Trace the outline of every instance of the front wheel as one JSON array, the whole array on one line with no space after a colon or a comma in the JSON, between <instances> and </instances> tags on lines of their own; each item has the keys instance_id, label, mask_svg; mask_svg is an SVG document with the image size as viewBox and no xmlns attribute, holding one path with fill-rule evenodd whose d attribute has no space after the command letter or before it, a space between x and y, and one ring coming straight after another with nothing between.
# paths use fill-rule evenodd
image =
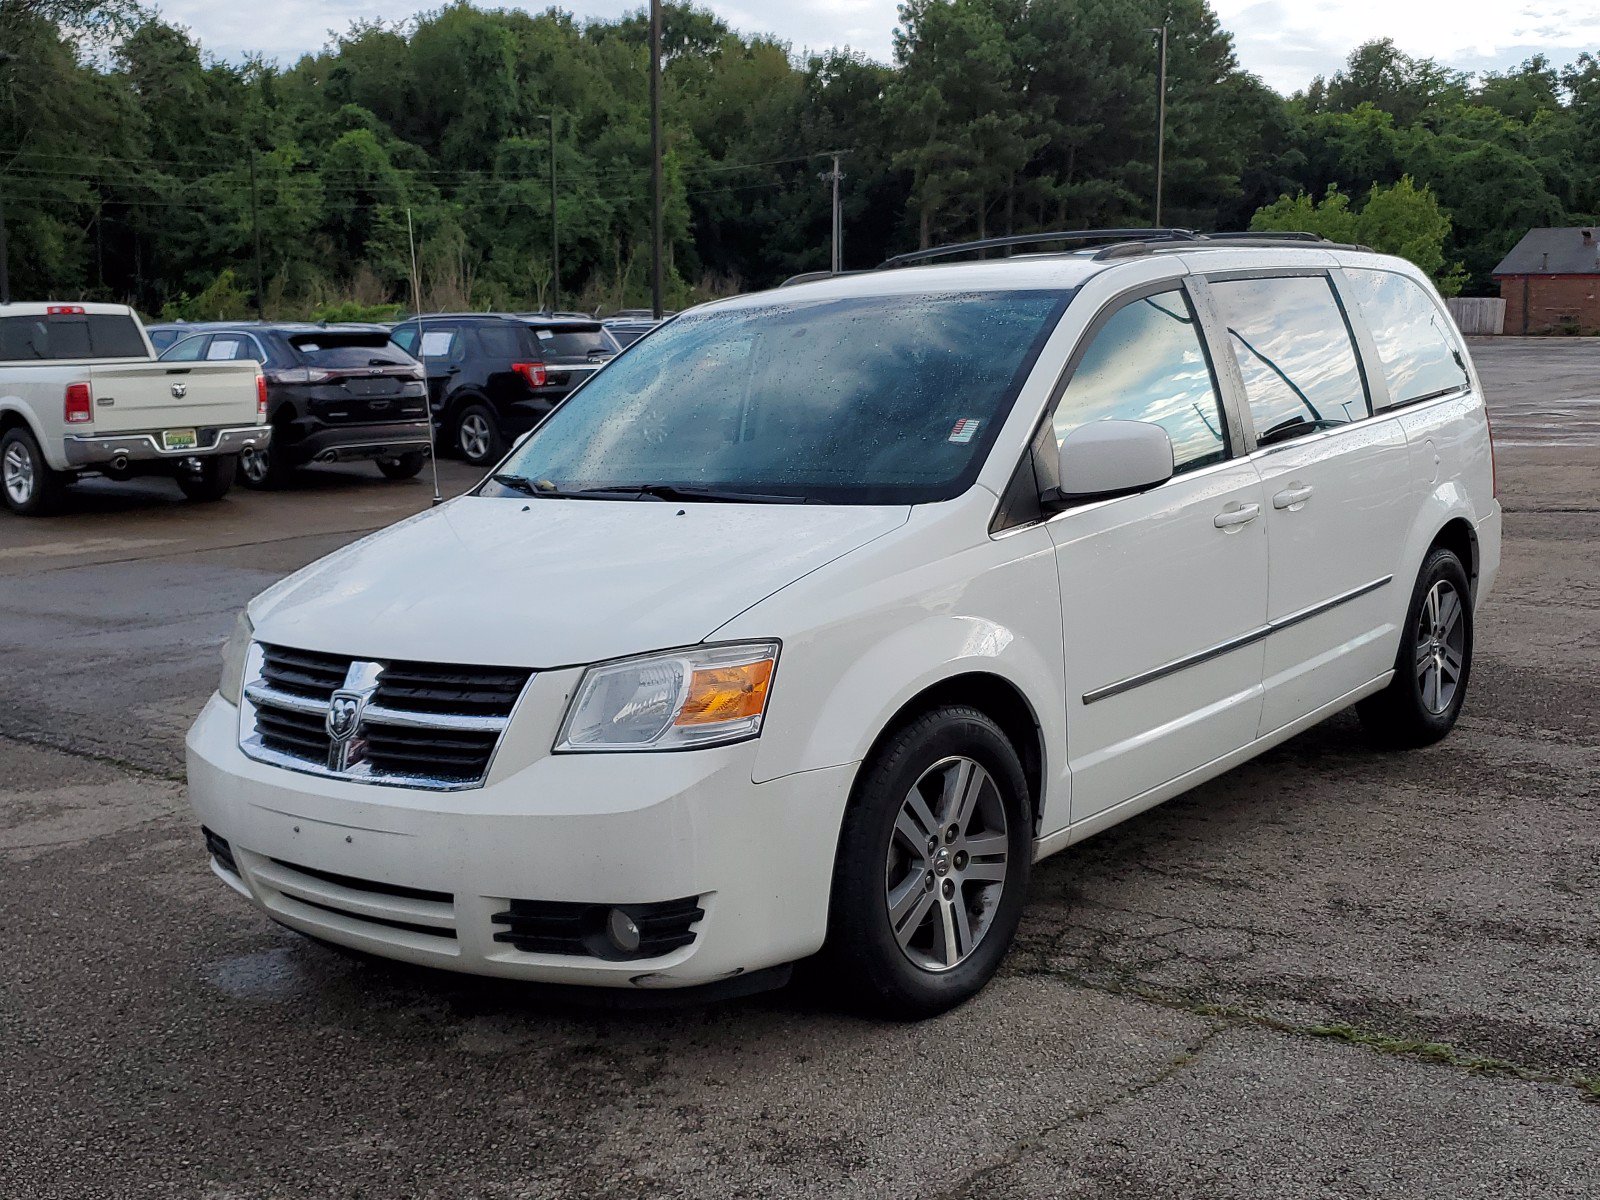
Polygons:
<instances>
[{"instance_id":1,"label":"front wheel","mask_svg":"<svg viewBox=\"0 0 1600 1200\"><path fill-rule=\"evenodd\" d=\"M416 477L422 470L426 462L426 455L419 452L403 454L394 458L377 459L377 466L384 477L390 480L408 480Z\"/></svg>"},{"instance_id":2,"label":"front wheel","mask_svg":"<svg viewBox=\"0 0 1600 1200\"><path fill-rule=\"evenodd\" d=\"M919 1019L942 1012L972 997L995 974L1020 921L1031 866L1032 814L1024 772L1015 748L988 715L967 706L950 706L930 711L894 733L864 766L842 828L831 899L828 952L840 976L864 1003L890 1016Z\"/></svg>"},{"instance_id":3,"label":"front wheel","mask_svg":"<svg viewBox=\"0 0 1600 1200\"><path fill-rule=\"evenodd\" d=\"M1395 748L1416 748L1439 741L1449 733L1459 717L1468 685L1473 651L1473 617L1471 589L1464 566L1454 552L1441 548L1429 554L1415 586L1397 657L1394 679L1384 690L1358 704L1358 714L1366 731L1378 744Z\"/></svg>"},{"instance_id":4,"label":"front wheel","mask_svg":"<svg viewBox=\"0 0 1600 1200\"><path fill-rule=\"evenodd\" d=\"M211 502L219 500L225 496L233 484L239 460L234 455L212 455L199 460L198 468L181 466L175 480L184 496L192 502Z\"/></svg>"},{"instance_id":5,"label":"front wheel","mask_svg":"<svg viewBox=\"0 0 1600 1200\"><path fill-rule=\"evenodd\" d=\"M485 466L497 460L503 452L503 441L493 414L487 407L474 403L462 411L456 423L456 446L467 462L474 466Z\"/></svg>"}]
</instances>

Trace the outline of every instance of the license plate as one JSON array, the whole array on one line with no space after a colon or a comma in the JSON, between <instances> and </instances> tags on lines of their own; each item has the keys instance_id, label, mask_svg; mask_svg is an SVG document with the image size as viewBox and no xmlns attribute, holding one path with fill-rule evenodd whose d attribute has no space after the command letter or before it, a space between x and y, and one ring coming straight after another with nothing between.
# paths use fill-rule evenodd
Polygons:
<instances>
[{"instance_id":1,"label":"license plate","mask_svg":"<svg viewBox=\"0 0 1600 1200\"><path fill-rule=\"evenodd\" d=\"M193 449L197 447L198 441L196 430L192 429L165 430L162 436L164 450L171 451Z\"/></svg>"}]
</instances>

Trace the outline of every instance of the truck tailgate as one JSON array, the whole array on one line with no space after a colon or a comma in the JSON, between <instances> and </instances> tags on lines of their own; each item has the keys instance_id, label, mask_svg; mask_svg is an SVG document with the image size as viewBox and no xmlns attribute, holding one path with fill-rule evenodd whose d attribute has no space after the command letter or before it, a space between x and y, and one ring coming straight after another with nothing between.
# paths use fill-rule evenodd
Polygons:
<instances>
[{"instance_id":1,"label":"truck tailgate","mask_svg":"<svg viewBox=\"0 0 1600 1200\"><path fill-rule=\"evenodd\" d=\"M254 362L222 361L186 363L144 363L95 365L88 368L93 396L93 423L83 431L97 434L151 431L175 428L236 427L258 424L257 366Z\"/></svg>"}]
</instances>

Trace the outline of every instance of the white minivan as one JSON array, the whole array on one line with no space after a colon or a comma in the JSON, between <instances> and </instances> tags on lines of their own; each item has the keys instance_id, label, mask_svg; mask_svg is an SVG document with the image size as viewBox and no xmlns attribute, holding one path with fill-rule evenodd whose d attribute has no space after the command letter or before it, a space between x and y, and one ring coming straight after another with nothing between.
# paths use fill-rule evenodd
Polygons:
<instances>
[{"instance_id":1,"label":"white minivan","mask_svg":"<svg viewBox=\"0 0 1600 1200\"><path fill-rule=\"evenodd\" d=\"M1166 231L1081 249L954 264L908 261L697 307L644 337L563 404L468 495L353 544L274 586L251 603L226 648L223 679L188 736L189 785L216 875L280 923L318 939L418 964L515 979L624 988L750 989L783 981L791 964L823 951L832 981L888 1013L927 1016L968 998L994 973L1017 927L1033 862L1199 784L1354 704L1377 742L1412 747L1444 737L1459 716L1471 668L1474 614L1497 574L1501 523L1484 401L1465 348L1428 278L1407 262L1347 246Z\"/></svg>"}]
</instances>

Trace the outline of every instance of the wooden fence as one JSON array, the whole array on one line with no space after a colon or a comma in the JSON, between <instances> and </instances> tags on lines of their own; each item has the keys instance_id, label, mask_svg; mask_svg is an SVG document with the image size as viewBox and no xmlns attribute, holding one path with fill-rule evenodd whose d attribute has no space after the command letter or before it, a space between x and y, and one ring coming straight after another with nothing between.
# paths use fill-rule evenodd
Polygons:
<instances>
[{"instance_id":1,"label":"wooden fence","mask_svg":"<svg viewBox=\"0 0 1600 1200\"><path fill-rule=\"evenodd\" d=\"M1497 298L1475 297L1453 297L1446 300L1449 312L1462 333L1469 335L1503 335L1506 311L1506 300Z\"/></svg>"}]
</instances>

